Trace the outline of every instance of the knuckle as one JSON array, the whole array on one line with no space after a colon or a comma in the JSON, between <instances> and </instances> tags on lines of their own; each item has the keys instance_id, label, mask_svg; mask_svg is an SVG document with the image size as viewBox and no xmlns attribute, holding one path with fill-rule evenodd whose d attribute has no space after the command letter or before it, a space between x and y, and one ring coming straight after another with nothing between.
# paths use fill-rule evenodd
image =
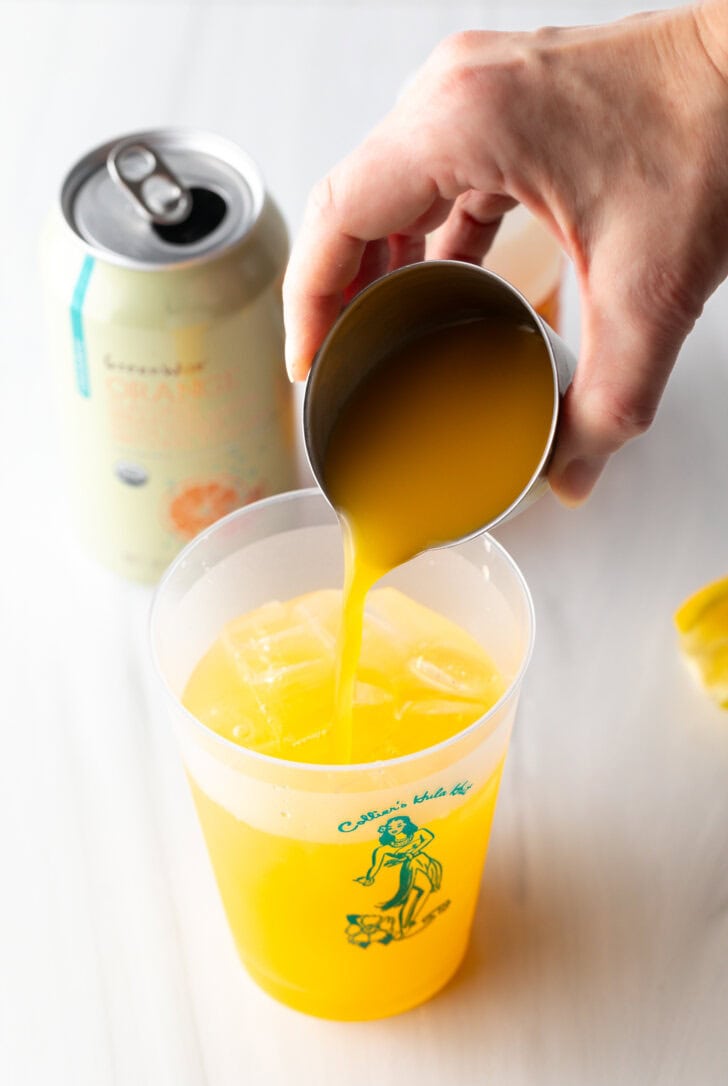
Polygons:
<instances>
[{"instance_id":1,"label":"knuckle","mask_svg":"<svg viewBox=\"0 0 728 1086\"><path fill-rule=\"evenodd\" d=\"M435 94L468 107L475 99L481 112L485 108L503 103L505 93L510 87L510 75L514 67L514 52L507 40L509 35L478 31L463 31L452 35L442 41L433 54L437 75L433 89Z\"/></svg>"},{"instance_id":2,"label":"knuckle","mask_svg":"<svg viewBox=\"0 0 728 1086\"><path fill-rule=\"evenodd\" d=\"M483 41L488 36L483 32L467 30L456 32L448 35L440 41L431 54L431 59L434 65L446 68L455 67L471 62L477 47L481 46Z\"/></svg>"},{"instance_id":3,"label":"knuckle","mask_svg":"<svg viewBox=\"0 0 728 1086\"><path fill-rule=\"evenodd\" d=\"M533 30L529 35L529 38L535 47L551 46L563 36L563 28L549 25L544 25Z\"/></svg>"},{"instance_id":4,"label":"knuckle","mask_svg":"<svg viewBox=\"0 0 728 1086\"><path fill-rule=\"evenodd\" d=\"M645 271L644 297L649 310L649 317L657 329L669 335L676 334L684 336L689 332L702 311L704 301L698 282L698 277L683 269L676 263L668 264L652 262Z\"/></svg>"},{"instance_id":5,"label":"knuckle","mask_svg":"<svg viewBox=\"0 0 728 1086\"><path fill-rule=\"evenodd\" d=\"M311 189L308 201L307 213L316 217L327 216L336 209L336 199L334 182L332 176L328 174L316 182Z\"/></svg>"},{"instance_id":6,"label":"knuckle","mask_svg":"<svg viewBox=\"0 0 728 1086\"><path fill-rule=\"evenodd\" d=\"M605 452L614 451L630 440L644 434L651 426L655 418L656 406L650 399L638 394L626 395L607 385L601 385L591 390L589 401L589 412L592 431L598 436Z\"/></svg>"},{"instance_id":7,"label":"knuckle","mask_svg":"<svg viewBox=\"0 0 728 1086\"><path fill-rule=\"evenodd\" d=\"M546 26L528 33L481 31L468 30L456 32L443 39L431 54L430 62L444 90L469 94L477 92L480 103L492 107L495 116L512 102L519 91L541 87L545 69L558 53L558 46L563 36L563 28Z\"/></svg>"},{"instance_id":8,"label":"knuckle","mask_svg":"<svg viewBox=\"0 0 728 1086\"><path fill-rule=\"evenodd\" d=\"M652 425L655 415L655 409L651 406L638 401L630 403L612 403L610 416L613 432L624 442L644 434Z\"/></svg>"}]
</instances>

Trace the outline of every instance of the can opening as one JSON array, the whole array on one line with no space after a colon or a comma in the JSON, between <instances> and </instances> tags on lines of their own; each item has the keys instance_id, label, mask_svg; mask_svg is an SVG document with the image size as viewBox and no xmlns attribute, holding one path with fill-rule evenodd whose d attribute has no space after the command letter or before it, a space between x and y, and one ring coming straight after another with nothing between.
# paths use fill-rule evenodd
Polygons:
<instances>
[{"instance_id":1,"label":"can opening","mask_svg":"<svg viewBox=\"0 0 728 1086\"><path fill-rule=\"evenodd\" d=\"M165 242L176 245L187 245L192 244L211 234L222 222L227 212L227 204L223 197L216 192L202 187L191 187L189 191L192 198L192 209L186 219L181 222L172 224L152 224L153 231Z\"/></svg>"}]
</instances>

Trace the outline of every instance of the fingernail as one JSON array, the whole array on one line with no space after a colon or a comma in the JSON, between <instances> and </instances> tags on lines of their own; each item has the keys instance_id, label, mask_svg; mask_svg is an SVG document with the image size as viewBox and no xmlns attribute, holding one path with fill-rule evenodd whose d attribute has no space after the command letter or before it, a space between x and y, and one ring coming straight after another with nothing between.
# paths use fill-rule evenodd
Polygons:
<instances>
[{"instance_id":1,"label":"fingernail","mask_svg":"<svg viewBox=\"0 0 728 1086\"><path fill-rule=\"evenodd\" d=\"M285 340L284 352L286 371L290 382L295 383L296 362L297 360L291 338L287 336Z\"/></svg>"},{"instance_id":2,"label":"fingernail","mask_svg":"<svg viewBox=\"0 0 728 1086\"><path fill-rule=\"evenodd\" d=\"M606 464L606 457L594 456L573 459L552 482L552 486L558 497L564 504L574 507L581 505L587 498L591 492Z\"/></svg>"}]
</instances>

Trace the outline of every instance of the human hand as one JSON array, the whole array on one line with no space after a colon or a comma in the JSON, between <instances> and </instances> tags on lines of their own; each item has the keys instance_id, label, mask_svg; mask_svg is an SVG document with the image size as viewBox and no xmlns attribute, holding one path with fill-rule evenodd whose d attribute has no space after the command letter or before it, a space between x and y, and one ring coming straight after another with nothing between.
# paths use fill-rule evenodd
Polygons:
<instances>
[{"instance_id":1,"label":"human hand","mask_svg":"<svg viewBox=\"0 0 728 1086\"><path fill-rule=\"evenodd\" d=\"M357 881L359 883L364 886L369 886L373 885L375 879L365 876L356 877L353 881Z\"/></svg>"},{"instance_id":2,"label":"human hand","mask_svg":"<svg viewBox=\"0 0 728 1086\"><path fill-rule=\"evenodd\" d=\"M305 378L315 353L346 300L383 272L424 258L428 233L427 256L481 262L505 212L520 201L550 229L573 261L578 279L582 316L582 344L576 374L566 397L549 478L556 495L571 505L589 494L609 455L649 427L681 345L709 295L728 273L728 17L727 0L717 0L699 7L642 15L601 27L544 30L529 34L470 32L447 39L435 51L392 111L357 149L330 172L313 190L284 282L288 369L294 379Z\"/></svg>"}]
</instances>

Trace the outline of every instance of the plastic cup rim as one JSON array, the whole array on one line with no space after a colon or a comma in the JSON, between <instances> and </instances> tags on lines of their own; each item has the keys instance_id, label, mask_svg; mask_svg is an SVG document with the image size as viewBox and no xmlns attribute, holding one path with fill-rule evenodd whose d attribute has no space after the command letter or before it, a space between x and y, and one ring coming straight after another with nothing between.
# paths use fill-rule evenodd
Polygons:
<instances>
[{"instance_id":1,"label":"plastic cup rim","mask_svg":"<svg viewBox=\"0 0 728 1086\"><path fill-rule=\"evenodd\" d=\"M423 759L453 746L465 737L484 727L485 723L497 715L519 690L532 656L535 638L535 613L530 589L518 565L506 549L485 530L435 549L451 549L480 536L496 550L515 576L524 598L529 624L528 640L518 670L501 696L486 713L463 729L436 744L394 758L344 764L299 762L270 755L239 745L209 728L186 708L170 687L158 657L155 633L159 607L167 586L190 555L210 537L224 526L254 511L299 499L317 498L329 504L321 489L317 486L282 492L243 506L219 519L192 539L179 553L164 573L154 592L148 622L148 635L154 672L167 700L194 728L222 750L239 758L250 758L252 762L279 772L285 770L314 777L326 774L348 776L394 768Z\"/></svg>"}]
</instances>

